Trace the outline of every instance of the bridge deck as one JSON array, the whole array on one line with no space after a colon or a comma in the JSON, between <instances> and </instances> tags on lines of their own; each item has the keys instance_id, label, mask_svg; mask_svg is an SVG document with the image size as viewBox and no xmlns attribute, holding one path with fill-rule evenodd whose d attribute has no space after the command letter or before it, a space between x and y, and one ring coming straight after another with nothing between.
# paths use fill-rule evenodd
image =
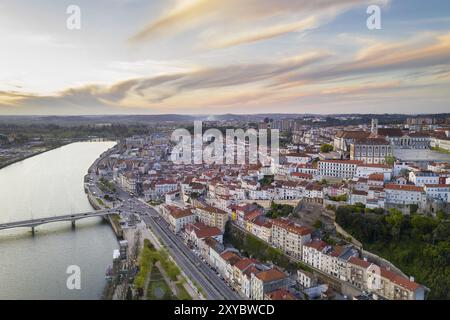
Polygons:
<instances>
[{"instance_id":1,"label":"bridge deck","mask_svg":"<svg viewBox=\"0 0 450 320\"><path fill-rule=\"evenodd\" d=\"M87 218L94 217L98 217L110 215L116 213L118 209L112 209L110 210L102 210L91 212L66 215L50 217L37 219L26 220L8 223L0 224L0 230L2 230L23 227L35 227L39 225L55 222L66 221L74 221Z\"/></svg>"}]
</instances>

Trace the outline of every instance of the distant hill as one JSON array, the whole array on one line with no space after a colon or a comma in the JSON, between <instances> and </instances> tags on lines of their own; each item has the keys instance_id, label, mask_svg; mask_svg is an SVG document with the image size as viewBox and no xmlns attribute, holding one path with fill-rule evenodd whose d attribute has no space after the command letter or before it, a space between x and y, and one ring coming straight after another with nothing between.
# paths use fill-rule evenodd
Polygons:
<instances>
[{"instance_id":1,"label":"distant hill","mask_svg":"<svg viewBox=\"0 0 450 320\"><path fill-rule=\"evenodd\" d=\"M193 115L171 114L147 115L97 115L75 116L0 116L0 124L44 124L73 125L95 123L140 123L163 122L191 122L196 120L203 121L235 121L260 122L267 118L274 120L289 119L295 119L304 120L314 118L320 118L332 125L336 118L353 118L353 122L364 123L369 123L371 118L377 118L380 124L387 123L403 123L409 117L414 117L414 115L398 114L331 114L327 115L303 114L294 114L264 113L262 114L234 114L212 115ZM421 117L432 117L442 119L450 118L450 113L444 114L422 114Z\"/></svg>"}]
</instances>

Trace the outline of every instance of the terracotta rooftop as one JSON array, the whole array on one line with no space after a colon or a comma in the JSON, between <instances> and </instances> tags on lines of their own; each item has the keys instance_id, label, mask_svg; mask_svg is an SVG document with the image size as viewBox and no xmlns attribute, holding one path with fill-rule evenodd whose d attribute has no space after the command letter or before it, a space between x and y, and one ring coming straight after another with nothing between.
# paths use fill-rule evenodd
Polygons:
<instances>
[{"instance_id":1,"label":"terracotta rooftop","mask_svg":"<svg viewBox=\"0 0 450 320\"><path fill-rule=\"evenodd\" d=\"M319 251L322 251L328 244L325 242L320 240L318 241L311 241L303 246L313 248Z\"/></svg>"},{"instance_id":2,"label":"terracotta rooftop","mask_svg":"<svg viewBox=\"0 0 450 320\"><path fill-rule=\"evenodd\" d=\"M272 224L282 228L292 233L294 233L302 236L313 233L312 232L311 228L301 226L296 224L291 221L281 218L277 218L279 219L273 219Z\"/></svg>"},{"instance_id":3,"label":"terracotta rooftop","mask_svg":"<svg viewBox=\"0 0 450 320\"><path fill-rule=\"evenodd\" d=\"M371 264L371 263L362 259L356 257L352 257L347 261L350 263L361 267L367 269Z\"/></svg>"},{"instance_id":4,"label":"terracotta rooftop","mask_svg":"<svg viewBox=\"0 0 450 320\"><path fill-rule=\"evenodd\" d=\"M256 277L264 282L270 282L280 280L287 278L287 275L283 272L275 268L273 268L271 269L266 271L262 271L256 274Z\"/></svg>"},{"instance_id":5,"label":"terracotta rooftop","mask_svg":"<svg viewBox=\"0 0 450 320\"><path fill-rule=\"evenodd\" d=\"M236 268L242 271L246 270L247 268L256 263L258 263L259 262L255 259L247 258L243 258L234 265Z\"/></svg>"},{"instance_id":6,"label":"terracotta rooftop","mask_svg":"<svg viewBox=\"0 0 450 320\"><path fill-rule=\"evenodd\" d=\"M384 175L379 173L374 173L369 175L368 180L377 181L384 181Z\"/></svg>"},{"instance_id":7,"label":"terracotta rooftop","mask_svg":"<svg viewBox=\"0 0 450 320\"><path fill-rule=\"evenodd\" d=\"M227 251L219 255L223 258L222 259L228 262L233 266L237 264L241 259L237 254L231 251Z\"/></svg>"},{"instance_id":8,"label":"terracotta rooftop","mask_svg":"<svg viewBox=\"0 0 450 320\"><path fill-rule=\"evenodd\" d=\"M403 136L403 133L401 129L397 128L378 128L378 136L384 136L395 137L399 137Z\"/></svg>"},{"instance_id":9,"label":"terracotta rooftop","mask_svg":"<svg viewBox=\"0 0 450 320\"><path fill-rule=\"evenodd\" d=\"M387 184L385 187L386 190L398 190L416 192L422 192L424 191L423 187L419 187L412 185L407 185L391 184Z\"/></svg>"},{"instance_id":10,"label":"terracotta rooftop","mask_svg":"<svg viewBox=\"0 0 450 320\"><path fill-rule=\"evenodd\" d=\"M347 131L343 130L345 131L339 131L336 135L336 137L340 138L349 139L358 139L366 137L367 137L371 134L369 132L361 131Z\"/></svg>"},{"instance_id":11,"label":"terracotta rooftop","mask_svg":"<svg viewBox=\"0 0 450 320\"><path fill-rule=\"evenodd\" d=\"M270 300L297 300L297 299L293 294L288 291L284 289L278 289L278 290L268 293L267 295Z\"/></svg>"},{"instance_id":12,"label":"terracotta rooftop","mask_svg":"<svg viewBox=\"0 0 450 320\"><path fill-rule=\"evenodd\" d=\"M211 227L207 226L202 223L197 223L193 224L188 224L185 229L189 232L194 232L197 238L200 239L217 236L221 235L223 233L216 227Z\"/></svg>"},{"instance_id":13,"label":"terracotta rooftop","mask_svg":"<svg viewBox=\"0 0 450 320\"><path fill-rule=\"evenodd\" d=\"M450 184L425 184L425 187L428 188L450 188Z\"/></svg>"}]
</instances>

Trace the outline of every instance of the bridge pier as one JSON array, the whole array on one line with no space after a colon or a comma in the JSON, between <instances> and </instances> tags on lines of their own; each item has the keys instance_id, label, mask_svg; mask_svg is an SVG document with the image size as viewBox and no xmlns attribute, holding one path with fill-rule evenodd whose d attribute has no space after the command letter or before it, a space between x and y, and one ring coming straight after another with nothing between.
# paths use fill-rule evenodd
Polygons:
<instances>
[{"instance_id":1,"label":"bridge pier","mask_svg":"<svg viewBox=\"0 0 450 320\"><path fill-rule=\"evenodd\" d=\"M33 225L31 228L32 236L36 235L35 234L35 228Z\"/></svg>"},{"instance_id":2,"label":"bridge pier","mask_svg":"<svg viewBox=\"0 0 450 320\"><path fill-rule=\"evenodd\" d=\"M71 223L72 229L75 229L76 224L75 220L72 220Z\"/></svg>"}]
</instances>

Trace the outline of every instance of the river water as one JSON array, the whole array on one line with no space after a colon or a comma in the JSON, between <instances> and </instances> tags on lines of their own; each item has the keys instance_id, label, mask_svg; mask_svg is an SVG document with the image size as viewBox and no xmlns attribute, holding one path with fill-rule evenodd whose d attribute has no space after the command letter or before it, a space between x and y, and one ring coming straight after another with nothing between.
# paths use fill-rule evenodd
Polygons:
<instances>
[{"instance_id":1,"label":"river water","mask_svg":"<svg viewBox=\"0 0 450 320\"><path fill-rule=\"evenodd\" d=\"M29 228L0 231L0 299L97 299L101 297L105 282L104 274L107 266L111 264L113 250L118 248L117 240L110 226L101 218L90 218L76 222L76 228L72 229L70 222L63 222L38 226L36 234L32 236ZM84 192L83 179L89 167L101 153L113 146L115 142L82 142L71 144L39 155L14 164L0 170L0 223L4 223L35 218L74 213L88 212L93 210ZM66 272L70 265L79 265L81 272L81 290L69 290L66 283L69 276Z\"/></svg>"}]
</instances>

